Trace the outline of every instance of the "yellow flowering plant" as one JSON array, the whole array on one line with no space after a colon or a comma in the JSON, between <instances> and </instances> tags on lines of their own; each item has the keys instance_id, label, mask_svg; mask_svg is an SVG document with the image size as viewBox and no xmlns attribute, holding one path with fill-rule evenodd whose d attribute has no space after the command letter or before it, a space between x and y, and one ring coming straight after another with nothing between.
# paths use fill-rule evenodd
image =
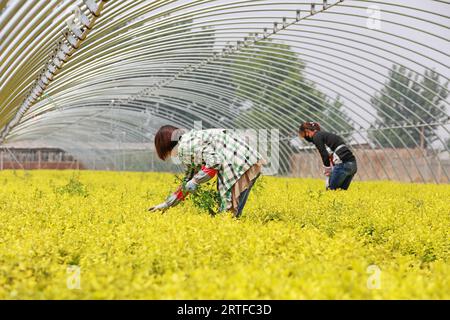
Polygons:
<instances>
[{"instance_id":1,"label":"yellow flowering plant","mask_svg":"<svg viewBox=\"0 0 450 320\"><path fill-rule=\"evenodd\" d=\"M322 180L270 177L264 177L264 188L251 193L242 217L237 220L226 214L219 214L213 218L190 201L169 210L164 215L147 213L148 206L161 200L169 189L174 190L178 184L173 181L173 175L164 173L65 171L0 171L0 298L5 299L425 299L450 299L450 275L450 185L385 182L354 182L348 191L325 191Z\"/></svg>"}]
</instances>

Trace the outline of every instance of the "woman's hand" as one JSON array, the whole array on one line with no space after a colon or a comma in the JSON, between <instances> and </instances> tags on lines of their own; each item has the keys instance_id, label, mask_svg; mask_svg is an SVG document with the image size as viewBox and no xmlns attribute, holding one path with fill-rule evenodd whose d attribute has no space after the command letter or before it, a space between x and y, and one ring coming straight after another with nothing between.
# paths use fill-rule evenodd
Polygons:
<instances>
[{"instance_id":1,"label":"woman's hand","mask_svg":"<svg viewBox=\"0 0 450 320\"><path fill-rule=\"evenodd\" d=\"M169 207L169 205L165 202L163 203L162 203L153 207L149 208L148 211L153 212L162 211L163 214Z\"/></svg>"},{"instance_id":2,"label":"woman's hand","mask_svg":"<svg viewBox=\"0 0 450 320\"><path fill-rule=\"evenodd\" d=\"M332 171L332 167L331 166L329 167L324 167L324 175L326 176L330 176Z\"/></svg>"}]
</instances>

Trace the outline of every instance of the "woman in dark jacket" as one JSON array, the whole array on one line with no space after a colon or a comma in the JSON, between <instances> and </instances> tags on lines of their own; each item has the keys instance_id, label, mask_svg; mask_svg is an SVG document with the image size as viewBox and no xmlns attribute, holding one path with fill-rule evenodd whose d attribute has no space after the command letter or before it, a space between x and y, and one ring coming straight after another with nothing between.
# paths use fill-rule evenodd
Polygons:
<instances>
[{"instance_id":1,"label":"woman in dark jacket","mask_svg":"<svg viewBox=\"0 0 450 320\"><path fill-rule=\"evenodd\" d=\"M313 122L306 122L301 125L299 131L300 137L314 144L317 148L321 156L324 167L324 174L329 177L328 189L333 190L340 189L347 190L353 178L357 171L357 167L356 158L340 136L332 133L321 131L320 124ZM327 146L333 153L331 158L326 148Z\"/></svg>"}]
</instances>

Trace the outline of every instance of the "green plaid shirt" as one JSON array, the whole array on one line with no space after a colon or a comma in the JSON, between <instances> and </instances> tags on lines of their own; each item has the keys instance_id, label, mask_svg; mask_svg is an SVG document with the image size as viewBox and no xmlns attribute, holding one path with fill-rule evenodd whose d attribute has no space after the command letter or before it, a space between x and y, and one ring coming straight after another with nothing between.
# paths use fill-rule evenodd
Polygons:
<instances>
[{"instance_id":1,"label":"green plaid shirt","mask_svg":"<svg viewBox=\"0 0 450 320\"><path fill-rule=\"evenodd\" d=\"M258 162L262 157L256 150L251 147L242 139L237 136L232 130L222 129L209 129L205 130L191 130L182 135L179 141L178 150L178 157L182 163L187 167L187 175L189 180L191 175L203 165L218 170L218 189L221 201L220 210L227 210L231 208L232 204L232 196L231 191L233 186L244 173L252 166Z\"/></svg>"}]
</instances>

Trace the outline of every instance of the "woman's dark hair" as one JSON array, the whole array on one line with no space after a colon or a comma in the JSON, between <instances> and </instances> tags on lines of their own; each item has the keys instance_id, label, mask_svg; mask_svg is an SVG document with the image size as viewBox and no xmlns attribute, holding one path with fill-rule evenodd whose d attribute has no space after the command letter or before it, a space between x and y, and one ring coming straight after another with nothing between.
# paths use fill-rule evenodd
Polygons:
<instances>
[{"instance_id":1,"label":"woman's dark hair","mask_svg":"<svg viewBox=\"0 0 450 320\"><path fill-rule=\"evenodd\" d=\"M313 122L304 122L306 123L302 123L299 129L299 132L304 132L306 130L316 131L320 131L321 130L320 125L319 123Z\"/></svg>"},{"instance_id":2,"label":"woman's dark hair","mask_svg":"<svg viewBox=\"0 0 450 320\"><path fill-rule=\"evenodd\" d=\"M182 130L176 127L169 125L165 125L160 128L156 134L154 138L156 151L160 159L163 160L167 159L173 149L178 143L179 139L180 139L183 132Z\"/></svg>"}]
</instances>

